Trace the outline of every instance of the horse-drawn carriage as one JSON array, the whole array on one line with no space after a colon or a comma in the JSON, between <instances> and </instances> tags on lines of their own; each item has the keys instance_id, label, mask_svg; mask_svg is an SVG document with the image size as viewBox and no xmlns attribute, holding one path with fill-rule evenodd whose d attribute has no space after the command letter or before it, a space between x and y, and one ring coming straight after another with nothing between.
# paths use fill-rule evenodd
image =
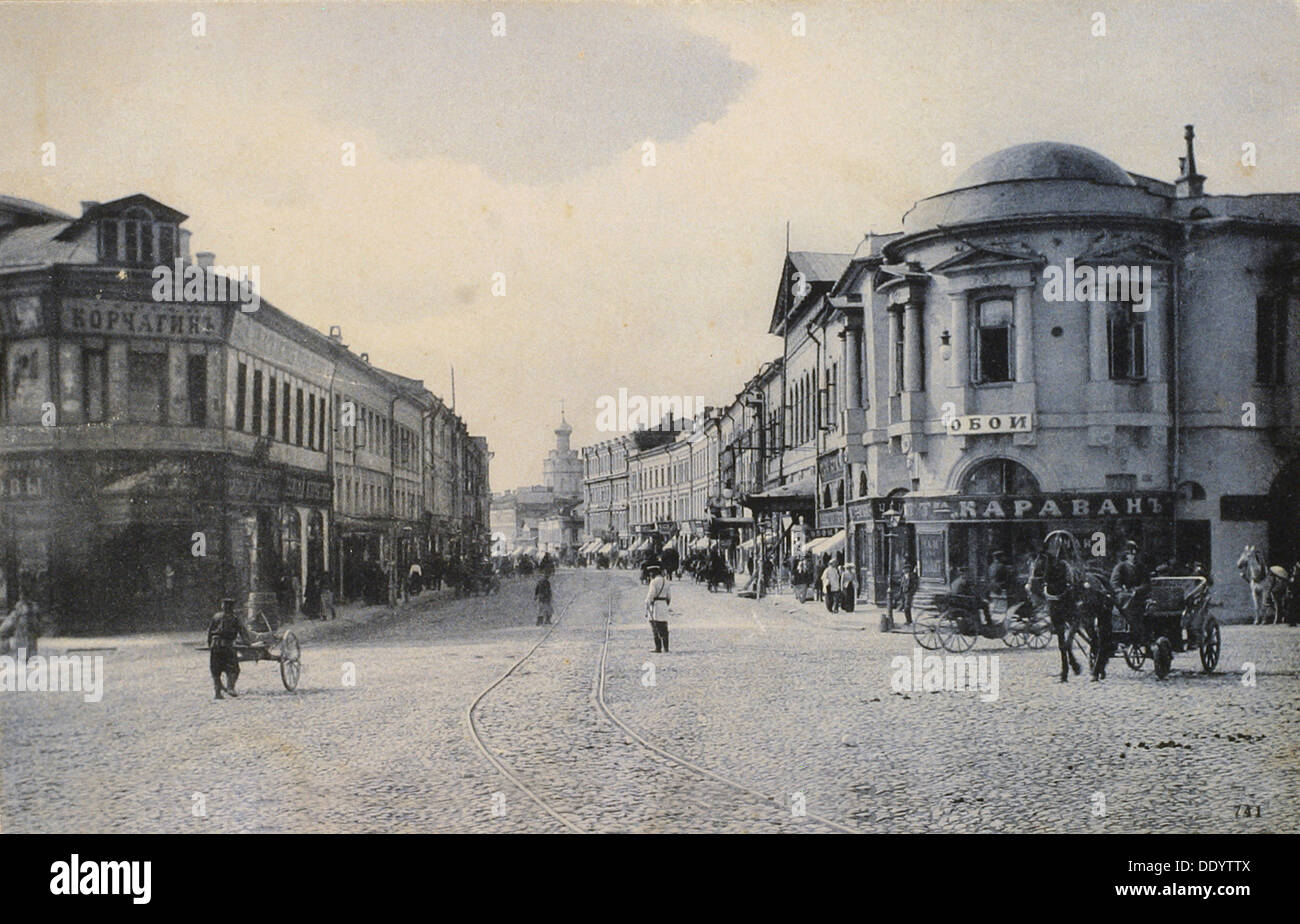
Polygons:
<instances>
[{"instance_id":1,"label":"horse-drawn carriage","mask_svg":"<svg viewBox=\"0 0 1300 924\"><path fill-rule=\"evenodd\" d=\"M1118 604L1114 610L1112 638L1114 649L1134 671L1140 671L1148 659L1152 661L1155 676L1162 679L1169 674L1174 653L1199 651L1203 671L1211 673L1218 664L1221 651L1221 631L1218 620L1209 613L1209 583L1204 575L1181 576L1159 576L1151 579L1149 592L1144 603L1127 615Z\"/></svg>"},{"instance_id":2,"label":"horse-drawn carriage","mask_svg":"<svg viewBox=\"0 0 1300 924\"><path fill-rule=\"evenodd\" d=\"M1050 643L1052 628L1046 613L1035 607L1030 599L1014 600L1002 595L985 596L977 590L977 595L935 594L933 600L934 609L921 612L913 623L913 635L919 645L930 650L944 649L957 654L971 649L979 638L1001 639L1008 647L1044 648ZM987 606L990 618L987 623L981 618L982 610Z\"/></svg>"}]
</instances>

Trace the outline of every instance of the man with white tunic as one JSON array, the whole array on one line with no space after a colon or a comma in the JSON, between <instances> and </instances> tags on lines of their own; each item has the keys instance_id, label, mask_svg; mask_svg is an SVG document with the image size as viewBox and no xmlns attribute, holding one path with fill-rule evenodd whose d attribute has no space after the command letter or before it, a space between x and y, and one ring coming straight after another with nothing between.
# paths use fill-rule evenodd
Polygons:
<instances>
[{"instance_id":1,"label":"man with white tunic","mask_svg":"<svg viewBox=\"0 0 1300 924\"><path fill-rule=\"evenodd\" d=\"M645 615L651 626L654 638L655 652L669 652L668 614L671 597L669 586L659 565L653 564L646 567L649 574L649 586L645 602Z\"/></svg>"}]
</instances>

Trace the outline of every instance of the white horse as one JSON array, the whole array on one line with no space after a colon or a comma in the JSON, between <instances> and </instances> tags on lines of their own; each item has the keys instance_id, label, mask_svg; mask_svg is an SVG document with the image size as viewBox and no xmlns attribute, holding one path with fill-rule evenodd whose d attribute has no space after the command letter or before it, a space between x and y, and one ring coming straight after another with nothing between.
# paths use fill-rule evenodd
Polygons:
<instances>
[{"instance_id":1,"label":"white horse","mask_svg":"<svg viewBox=\"0 0 1300 924\"><path fill-rule=\"evenodd\" d=\"M1276 565L1271 567L1266 566L1263 556L1256 546L1246 545L1237 563L1237 567L1243 578L1249 582L1256 616L1254 625L1260 625L1264 618L1264 601L1272 602L1273 624L1277 623L1283 608L1282 600L1285 589L1290 577L1285 568Z\"/></svg>"}]
</instances>

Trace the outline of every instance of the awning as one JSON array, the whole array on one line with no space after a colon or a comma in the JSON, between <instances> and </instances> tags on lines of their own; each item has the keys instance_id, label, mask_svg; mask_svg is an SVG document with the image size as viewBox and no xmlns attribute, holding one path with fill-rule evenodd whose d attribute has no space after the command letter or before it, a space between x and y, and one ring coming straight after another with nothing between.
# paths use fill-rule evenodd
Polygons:
<instances>
[{"instance_id":1,"label":"awning","mask_svg":"<svg viewBox=\"0 0 1300 924\"><path fill-rule=\"evenodd\" d=\"M694 550L707 550L710 546L710 539L707 537L703 537L696 540L692 547Z\"/></svg>"},{"instance_id":2,"label":"awning","mask_svg":"<svg viewBox=\"0 0 1300 924\"><path fill-rule=\"evenodd\" d=\"M815 505L815 485L813 479L805 479L799 482L779 486L768 491L747 495L742 500L743 505L757 512L787 511L796 510L813 509Z\"/></svg>"},{"instance_id":3,"label":"awning","mask_svg":"<svg viewBox=\"0 0 1300 924\"><path fill-rule=\"evenodd\" d=\"M645 538L627 551L632 552L642 552L650 550L653 546L652 542L649 538Z\"/></svg>"},{"instance_id":4,"label":"awning","mask_svg":"<svg viewBox=\"0 0 1300 924\"><path fill-rule=\"evenodd\" d=\"M602 545L598 550L598 554L603 554L607 555L611 553L614 548L613 544L607 542Z\"/></svg>"},{"instance_id":5,"label":"awning","mask_svg":"<svg viewBox=\"0 0 1300 924\"><path fill-rule=\"evenodd\" d=\"M833 555L845 549L846 539L846 531L842 529L829 536L820 538L812 541L805 546L805 553L811 553L816 556L824 554Z\"/></svg>"},{"instance_id":6,"label":"awning","mask_svg":"<svg viewBox=\"0 0 1300 924\"><path fill-rule=\"evenodd\" d=\"M580 551L580 554L591 554L603 543L598 539L592 539L583 545Z\"/></svg>"}]
</instances>

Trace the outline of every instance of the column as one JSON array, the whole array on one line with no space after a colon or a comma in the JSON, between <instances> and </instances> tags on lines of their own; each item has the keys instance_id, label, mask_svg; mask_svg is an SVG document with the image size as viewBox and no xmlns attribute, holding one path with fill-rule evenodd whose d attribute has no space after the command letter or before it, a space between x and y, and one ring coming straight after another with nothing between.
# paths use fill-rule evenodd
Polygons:
<instances>
[{"instance_id":1,"label":"column","mask_svg":"<svg viewBox=\"0 0 1300 924\"><path fill-rule=\"evenodd\" d=\"M953 387L965 387L969 382L969 353L968 338L969 330L968 307L968 292L962 291L950 294L951 313L949 330L950 338L951 356L949 364L949 384Z\"/></svg>"},{"instance_id":2,"label":"column","mask_svg":"<svg viewBox=\"0 0 1300 924\"><path fill-rule=\"evenodd\" d=\"M302 614L303 595L306 591L309 571L309 550L308 545L310 508L304 507L295 507L299 517L300 533L300 583L301 591L295 602L295 612Z\"/></svg>"},{"instance_id":3,"label":"column","mask_svg":"<svg viewBox=\"0 0 1300 924\"><path fill-rule=\"evenodd\" d=\"M905 359L904 380L904 391L917 392L924 389L922 373L921 313L922 305L916 301L910 301L905 305L904 322Z\"/></svg>"},{"instance_id":4,"label":"column","mask_svg":"<svg viewBox=\"0 0 1300 924\"><path fill-rule=\"evenodd\" d=\"M902 328L902 312L892 308L889 312L889 327L888 362L889 374L888 378L890 395L903 390L903 383L901 379L901 371L898 367L896 347Z\"/></svg>"},{"instance_id":5,"label":"column","mask_svg":"<svg viewBox=\"0 0 1300 924\"><path fill-rule=\"evenodd\" d=\"M1014 297L1015 360L1015 380L1020 383L1029 383L1034 381L1033 333L1032 312L1032 288L1027 286L1015 288Z\"/></svg>"},{"instance_id":6,"label":"column","mask_svg":"<svg viewBox=\"0 0 1300 924\"><path fill-rule=\"evenodd\" d=\"M1152 384L1159 384L1165 382L1165 323L1167 308L1167 287L1158 283L1153 286L1149 297L1149 311L1135 314L1137 318L1145 319L1145 332L1147 381Z\"/></svg>"},{"instance_id":7,"label":"column","mask_svg":"<svg viewBox=\"0 0 1300 924\"><path fill-rule=\"evenodd\" d=\"M862 370L861 329L851 325L846 327L844 366L846 370L845 388L846 386L845 407L849 409L858 409L862 407Z\"/></svg>"},{"instance_id":8,"label":"column","mask_svg":"<svg viewBox=\"0 0 1300 924\"><path fill-rule=\"evenodd\" d=\"M1090 382L1100 382L1109 380L1109 354L1106 317L1107 307L1106 303L1093 300L1088 303L1089 321L1089 354Z\"/></svg>"}]
</instances>

